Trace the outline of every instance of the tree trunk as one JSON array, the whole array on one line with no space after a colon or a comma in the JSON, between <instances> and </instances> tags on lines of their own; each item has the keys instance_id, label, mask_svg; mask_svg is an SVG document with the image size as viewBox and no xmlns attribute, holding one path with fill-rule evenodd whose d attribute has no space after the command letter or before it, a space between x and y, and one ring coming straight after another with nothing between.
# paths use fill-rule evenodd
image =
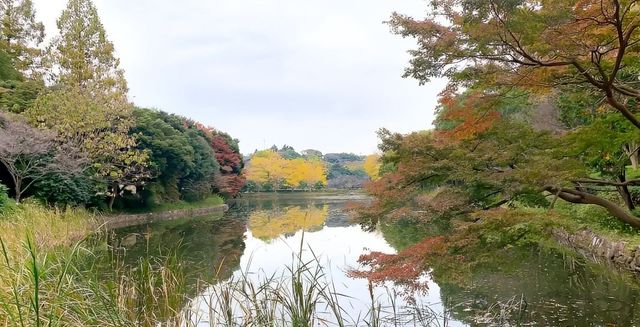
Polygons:
<instances>
[{"instance_id":1,"label":"tree trunk","mask_svg":"<svg viewBox=\"0 0 640 327\"><path fill-rule=\"evenodd\" d=\"M623 199L627 207L630 211L635 209L635 208L632 197L629 190L627 185L621 185L616 187L619 193ZM618 180L620 183L624 183L626 181L624 173L623 173L618 176Z\"/></svg>"},{"instance_id":2,"label":"tree trunk","mask_svg":"<svg viewBox=\"0 0 640 327\"><path fill-rule=\"evenodd\" d=\"M629 158L633 169L636 170L638 169L640 154L639 156L638 145L635 141L630 143L626 144L622 147L625 153Z\"/></svg>"},{"instance_id":3,"label":"tree trunk","mask_svg":"<svg viewBox=\"0 0 640 327\"><path fill-rule=\"evenodd\" d=\"M559 188L551 186L547 186L543 189L552 193L557 193L560 198L568 202L579 204L591 204L600 206L604 208L613 216L619 220L637 228L640 228L640 218L634 216L629 213L623 208L612 202L589 193L573 189L563 188Z\"/></svg>"},{"instance_id":4,"label":"tree trunk","mask_svg":"<svg viewBox=\"0 0 640 327\"><path fill-rule=\"evenodd\" d=\"M16 178L14 179L15 197L15 201L18 203L20 203L22 191L22 180L18 178Z\"/></svg>"},{"instance_id":5,"label":"tree trunk","mask_svg":"<svg viewBox=\"0 0 640 327\"><path fill-rule=\"evenodd\" d=\"M111 191L112 195L109 200L108 207L110 212L112 212L113 206L117 196L118 196L118 191L119 187L118 184L114 184L113 186L112 184Z\"/></svg>"}]
</instances>

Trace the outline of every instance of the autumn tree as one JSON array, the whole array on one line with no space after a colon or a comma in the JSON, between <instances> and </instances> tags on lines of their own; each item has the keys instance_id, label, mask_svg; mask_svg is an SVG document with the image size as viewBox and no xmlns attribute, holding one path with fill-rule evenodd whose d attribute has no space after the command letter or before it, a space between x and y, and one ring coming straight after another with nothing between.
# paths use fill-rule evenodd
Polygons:
<instances>
[{"instance_id":1,"label":"autumn tree","mask_svg":"<svg viewBox=\"0 0 640 327\"><path fill-rule=\"evenodd\" d=\"M316 159L306 160L303 158L295 158L297 159L287 160L285 166L285 182L290 186L296 188L307 188L313 185L318 184L326 186L327 182L324 163L320 160Z\"/></svg>"},{"instance_id":2,"label":"autumn tree","mask_svg":"<svg viewBox=\"0 0 640 327\"><path fill-rule=\"evenodd\" d=\"M216 187L219 192L226 195L233 196L237 195L245 184L246 180L245 176L242 174L243 162L241 155L238 151L235 151L229 143L231 143L230 137L224 137L221 133L217 133L217 135L214 135L211 140L211 145L214 151L216 159L220 166L220 175L216 177Z\"/></svg>"},{"instance_id":3,"label":"autumn tree","mask_svg":"<svg viewBox=\"0 0 640 327\"><path fill-rule=\"evenodd\" d=\"M303 189L323 187L327 185L327 180L324 162L315 157L307 159L300 157L288 160L282 157L279 152L271 150L264 150L256 153L252 156L248 164L247 171L247 180L262 185L268 189L272 187L276 189L283 188L296 188Z\"/></svg>"},{"instance_id":4,"label":"autumn tree","mask_svg":"<svg viewBox=\"0 0 640 327\"><path fill-rule=\"evenodd\" d=\"M363 166L364 169L367 174L371 179L371 180L375 180L379 178L379 174L380 164L379 162L380 156L376 154L372 154L367 156L364 161Z\"/></svg>"},{"instance_id":5,"label":"autumn tree","mask_svg":"<svg viewBox=\"0 0 640 327\"><path fill-rule=\"evenodd\" d=\"M606 102L639 129L640 121L634 113L640 93L633 63L639 59L638 30L640 23L640 13L635 0L606 0L516 1L494 0L483 1L467 0L437 0L432 2L431 15L423 21L395 13L389 21L394 33L417 39L417 48L410 51L412 58L404 76L416 77L422 84L435 77L449 77L452 83L466 85L470 81L496 85L516 85L533 89L554 89L561 85L582 85L597 91Z\"/></svg>"},{"instance_id":6,"label":"autumn tree","mask_svg":"<svg viewBox=\"0 0 640 327\"><path fill-rule=\"evenodd\" d=\"M533 130L525 124L500 120L489 129L471 139L452 142L436 131L415 132L399 138L393 134L387 134L382 140L386 152L380 161L395 168L367 187L376 198L371 216L408 217L427 220L435 217L449 217L464 216L472 212L492 209L514 201L534 206L549 206L542 193L546 185L566 185L571 178L581 176L584 172L578 161L555 152L560 141L547 132Z\"/></svg>"},{"instance_id":7,"label":"autumn tree","mask_svg":"<svg viewBox=\"0 0 640 327\"><path fill-rule=\"evenodd\" d=\"M257 151L254 155L253 155L248 163L247 169L246 171L248 180L261 184L270 184L275 187L277 187L284 181L285 175L285 168L286 162L276 151L270 150Z\"/></svg>"}]
</instances>

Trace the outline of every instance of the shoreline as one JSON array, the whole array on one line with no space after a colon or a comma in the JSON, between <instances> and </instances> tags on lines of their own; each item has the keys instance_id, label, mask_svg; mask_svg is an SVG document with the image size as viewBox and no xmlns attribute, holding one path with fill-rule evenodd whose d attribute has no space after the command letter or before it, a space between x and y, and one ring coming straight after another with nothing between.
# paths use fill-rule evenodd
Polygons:
<instances>
[{"instance_id":1,"label":"shoreline","mask_svg":"<svg viewBox=\"0 0 640 327\"><path fill-rule=\"evenodd\" d=\"M167 221L179 219L187 217L202 217L217 213L223 213L229 210L229 206L226 204L215 205L215 206L199 208L177 209L158 212L153 212L137 214L102 215L97 217L97 223L99 227L103 227L109 230L163 221Z\"/></svg>"}]
</instances>

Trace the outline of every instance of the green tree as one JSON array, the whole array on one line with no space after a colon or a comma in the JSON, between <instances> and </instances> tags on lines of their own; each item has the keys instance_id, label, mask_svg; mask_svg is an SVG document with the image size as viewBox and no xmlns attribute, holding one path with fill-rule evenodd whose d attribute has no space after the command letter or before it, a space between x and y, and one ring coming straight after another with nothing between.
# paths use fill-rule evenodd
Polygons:
<instances>
[{"instance_id":1,"label":"green tree","mask_svg":"<svg viewBox=\"0 0 640 327\"><path fill-rule=\"evenodd\" d=\"M85 90L75 87L68 87L55 90L38 98L33 107L25 113L37 127L53 129L57 134L58 143L71 145L78 151L85 154L91 162L94 174L105 186L106 190L104 194L108 197L110 206L120 194L124 186L141 183L150 176L146 169L148 162L148 152L137 149L135 137L128 134L132 123L129 110L122 107L111 107L112 98L103 99L99 94L89 94Z\"/></svg>"},{"instance_id":2,"label":"green tree","mask_svg":"<svg viewBox=\"0 0 640 327\"><path fill-rule=\"evenodd\" d=\"M194 151L194 169L181 180L180 186L184 199L188 201L192 201L205 198L210 195L213 191L216 176L220 173L220 165L216 159L215 154L208 141L203 137L202 132L194 129L189 129L186 133L189 143Z\"/></svg>"},{"instance_id":3,"label":"green tree","mask_svg":"<svg viewBox=\"0 0 640 327\"><path fill-rule=\"evenodd\" d=\"M16 69L27 76L36 77L40 75L42 66L41 62L43 53L39 46L43 40L45 35L44 30L44 25L36 20L34 6L32 0L0 0L1 23L0 30L0 48L10 55L13 65Z\"/></svg>"},{"instance_id":4,"label":"green tree","mask_svg":"<svg viewBox=\"0 0 640 327\"><path fill-rule=\"evenodd\" d=\"M68 86L78 87L93 92L99 92L113 97L116 102L126 102L126 94L128 90L123 70L119 68L120 61L114 55L114 44L107 39L106 32L101 22L96 8L91 0L70 0L57 21L60 36L53 40L50 52L52 62L59 71L54 78L56 82Z\"/></svg>"},{"instance_id":5,"label":"green tree","mask_svg":"<svg viewBox=\"0 0 640 327\"><path fill-rule=\"evenodd\" d=\"M130 133L138 136L138 148L149 151L150 155L150 169L154 178L146 188L146 192L152 192L147 196L154 202L168 201L173 202L180 199L179 182L195 168L194 159L195 151L191 145L184 126L184 118L154 110L146 109L135 109L134 114L135 124Z\"/></svg>"}]
</instances>

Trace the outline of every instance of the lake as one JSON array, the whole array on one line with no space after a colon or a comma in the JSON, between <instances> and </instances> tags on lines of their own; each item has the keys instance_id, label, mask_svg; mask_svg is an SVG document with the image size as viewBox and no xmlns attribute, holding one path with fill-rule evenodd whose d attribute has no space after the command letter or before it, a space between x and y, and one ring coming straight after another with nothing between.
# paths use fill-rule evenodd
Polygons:
<instances>
[{"instance_id":1,"label":"lake","mask_svg":"<svg viewBox=\"0 0 640 327\"><path fill-rule=\"evenodd\" d=\"M464 283L451 278L432 279L425 272L422 282L428 287L425 292L406 294L406 290L390 283L369 288L368 281L349 277L349 269L358 268L357 257L370 251L391 253L429 233L416 226L389 226L370 231L353 222L346 208L351 203L366 203L367 198L357 194L283 194L249 194L230 203L230 210L222 216L183 219L115 230L111 243L123 250L118 259L133 265L140 257L159 256L175 251L183 264L188 266L192 284L184 288L185 310L193 323L199 326L222 325L220 313L211 310L211 303L220 300L220 285L238 281L250 282L259 285L268 277L273 282L282 281L288 269L304 262L315 266L308 271L319 274L337 296L346 325L366 326L375 314L381 326L640 326L640 316L637 312L640 289L630 276L610 272L608 268L550 250L513 248L504 250L495 260L476 266ZM317 325L335 325L335 316L326 304L320 302L317 306ZM242 317L242 310L237 304L231 306L235 316Z\"/></svg>"}]
</instances>

